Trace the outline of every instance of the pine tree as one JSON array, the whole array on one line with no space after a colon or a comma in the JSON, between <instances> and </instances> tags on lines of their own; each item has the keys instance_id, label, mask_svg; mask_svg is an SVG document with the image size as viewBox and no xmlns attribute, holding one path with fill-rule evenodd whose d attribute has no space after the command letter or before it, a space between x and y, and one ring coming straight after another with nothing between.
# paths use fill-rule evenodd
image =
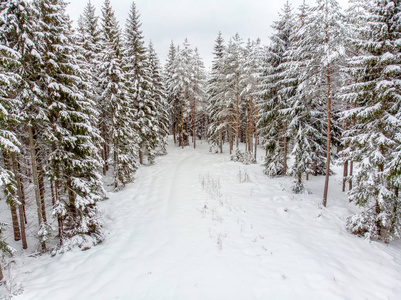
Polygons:
<instances>
[{"instance_id":1,"label":"pine tree","mask_svg":"<svg viewBox=\"0 0 401 300\"><path fill-rule=\"evenodd\" d=\"M102 29L103 43L102 60L100 80L102 91L101 100L105 115L104 123L109 130L107 134L111 142L113 153L114 181L114 187L116 191L128 183L133 181L135 173L138 167L137 156L139 139L134 127L135 125L134 120L133 101L128 92L128 85L126 81L126 74L123 69L121 61L122 57L120 41L120 30L113 11L108 0L106 0L102 10Z\"/></svg>"},{"instance_id":2,"label":"pine tree","mask_svg":"<svg viewBox=\"0 0 401 300\"><path fill-rule=\"evenodd\" d=\"M177 138L179 119L178 95L174 91L173 87L171 84L171 79L174 73L174 62L176 58L176 54L177 50L172 40L170 45L166 64L164 68L163 79L164 77L164 89L166 90L167 102L169 107L170 122L175 145L177 142Z\"/></svg>"},{"instance_id":3,"label":"pine tree","mask_svg":"<svg viewBox=\"0 0 401 300\"><path fill-rule=\"evenodd\" d=\"M136 7L135 3L132 3L126 25L124 40L124 57L123 55L124 69L127 76L126 80L129 85L130 91L133 95L133 99L136 110L136 124L140 139L139 146L139 153L140 163L143 164L143 156L146 152L150 162L154 162L154 152L157 145L157 131L156 104L148 92L151 84L150 71L147 63L146 50L143 39L142 32L140 29L141 24L139 20L140 15Z\"/></svg>"},{"instance_id":4,"label":"pine tree","mask_svg":"<svg viewBox=\"0 0 401 300\"><path fill-rule=\"evenodd\" d=\"M284 88L282 80L285 80L285 56L291 45L291 39L294 29L294 18L290 4L287 1L280 15L280 20L274 23L272 27L275 31L271 38L271 44L267 51L264 64L265 68L261 85L260 90L263 100L260 104L259 109L259 121L260 133L263 145L266 149L266 155L264 164L265 168L265 173L270 176L287 175L288 143L288 115L284 112L288 107L286 94L279 91Z\"/></svg>"},{"instance_id":5,"label":"pine tree","mask_svg":"<svg viewBox=\"0 0 401 300\"><path fill-rule=\"evenodd\" d=\"M401 72L400 47L399 40L401 36L400 21L400 1L374 1L366 3L366 8L369 14L366 29L362 27L362 34L357 45L364 55L352 57L349 62L352 75L357 77L359 82L351 84L345 88L344 95L351 107L343 116L344 121L355 123L344 133L344 142L350 146L342 152L346 159L356 162L358 166L357 170L351 177L353 184L348 196L351 201L364 208L363 212L348 218L347 227L351 232L372 239L381 239L386 241L400 237L401 230L399 186L401 181L400 164L401 142L399 133L401 132L400 97Z\"/></svg>"},{"instance_id":6,"label":"pine tree","mask_svg":"<svg viewBox=\"0 0 401 300\"><path fill-rule=\"evenodd\" d=\"M164 88L163 83L160 64L159 60L153 46L152 42L150 42L148 47L147 56L148 66L150 74L150 83L148 87L149 96L155 104L156 110L156 126L155 130L157 134L157 146L159 147L162 154L166 154L167 152L166 148L169 131L169 122L170 118L169 113L169 105L168 105Z\"/></svg>"},{"instance_id":7,"label":"pine tree","mask_svg":"<svg viewBox=\"0 0 401 300\"><path fill-rule=\"evenodd\" d=\"M194 53L193 59L192 78L192 84L191 82L193 96L192 97L192 130L193 144L196 149L196 139L198 135L202 137L202 134L198 134L198 129L202 128L202 121L204 121L203 114L205 110L205 93L206 77L205 68L200 56L197 48L195 48Z\"/></svg>"},{"instance_id":8,"label":"pine tree","mask_svg":"<svg viewBox=\"0 0 401 300\"><path fill-rule=\"evenodd\" d=\"M178 120L180 136L179 140L179 144L182 148L189 143L188 138L189 135L188 130L189 104L191 95L193 91L191 88L191 84L192 66L193 52L186 38L182 49L177 49L176 55L171 68L171 77L167 79L168 81L168 89L172 96L174 94L174 101L173 106L177 108L176 112L177 116L176 119Z\"/></svg>"},{"instance_id":9,"label":"pine tree","mask_svg":"<svg viewBox=\"0 0 401 300\"><path fill-rule=\"evenodd\" d=\"M3 45L2 58L2 84L7 82L7 86L2 88L1 102L0 117L1 128L12 130L13 134L9 131L5 137L6 139L13 138L6 143L7 149L3 149L3 153L6 158L7 155L8 172L13 176L6 187L9 203L12 204L13 218L14 229L18 223L16 208L18 205L19 221L19 228L24 250L28 247L26 239L25 226L25 203L20 171L19 170L20 151L23 146L17 139L21 140L21 133L26 130L23 124L31 121L31 117L39 120L44 118L43 114L37 114L38 111L31 108L39 105L40 101L35 95L39 89L33 80L37 78L39 56L34 41L36 16L28 2L22 0L18 1L5 1L1 3L1 44Z\"/></svg>"},{"instance_id":10,"label":"pine tree","mask_svg":"<svg viewBox=\"0 0 401 300\"><path fill-rule=\"evenodd\" d=\"M241 98L240 96L243 88L240 84L241 80L241 69L243 57L243 51L242 40L237 33L229 42L227 49L227 52L225 56L225 62L227 87L229 88L227 92L229 94L230 106L233 106L233 110L235 111L235 115L232 121L234 123L236 146L237 151L239 146L240 130L240 112Z\"/></svg>"},{"instance_id":11,"label":"pine tree","mask_svg":"<svg viewBox=\"0 0 401 300\"><path fill-rule=\"evenodd\" d=\"M108 170L108 163L109 153L107 129L103 121L105 117L105 111L103 106L102 108L101 95L102 91L100 87L99 76L100 75L99 68L101 61L102 42L101 33L98 22L94 5L89 0L83 12L78 21L77 40L77 45L80 46L79 51L81 55L77 56L80 60L82 69L86 71L86 81L90 84L90 89L86 91L87 96L95 102L96 106L96 110L100 113L97 124L94 125L100 130L101 139L99 139L99 144L97 145L101 154L103 162L103 175L105 175Z\"/></svg>"},{"instance_id":12,"label":"pine tree","mask_svg":"<svg viewBox=\"0 0 401 300\"><path fill-rule=\"evenodd\" d=\"M221 154L223 151L223 142L227 125L227 119L224 113L225 103L225 87L226 89L225 81L223 59L225 51L224 40L222 37L221 32L219 32L215 42L214 51L214 55L210 77L208 84L208 89L209 103L207 108L210 118L210 124L208 132L209 140L213 147L219 147Z\"/></svg>"},{"instance_id":13,"label":"pine tree","mask_svg":"<svg viewBox=\"0 0 401 300\"><path fill-rule=\"evenodd\" d=\"M353 57L357 56L364 55L364 51L358 45L360 39L363 38L363 32L369 30L367 23L368 15L366 1L360 0L350 0L350 7L347 9L346 20L347 31L348 35L346 41L347 56ZM343 192L345 192L347 180L349 185L349 190L352 190L352 180L350 180L348 176L352 176L353 172L354 162L352 161L345 160L343 170ZM347 80L357 83L360 79L357 70L353 68L352 64L348 64L345 68L346 72L345 72L348 76ZM355 125L355 120L346 121L344 126L345 131L349 130L350 127ZM350 103L346 101L347 105L346 109L350 110ZM343 148L347 149L349 144L343 143ZM356 103L353 103L353 107L356 107Z\"/></svg>"},{"instance_id":14,"label":"pine tree","mask_svg":"<svg viewBox=\"0 0 401 300\"><path fill-rule=\"evenodd\" d=\"M6 243L2 235L4 229L7 225L6 223L0 222L0 253L5 254L11 256L14 254L15 250ZM2 255L0 258L0 281L3 280L4 277L1 266Z\"/></svg>"},{"instance_id":15,"label":"pine tree","mask_svg":"<svg viewBox=\"0 0 401 300\"><path fill-rule=\"evenodd\" d=\"M0 81L0 149L4 155L20 152L20 143L14 132L10 130L12 124L19 121L18 111L21 107L21 103L15 95L18 84L21 78L17 71L20 63L19 58L19 53L9 46L13 27L8 25L13 25L15 15L13 13L13 4L8 1L0 3L0 26L1 30L0 41L2 46L0 52L0 73L1 71ZM0 164L0 186L4 185L7 197L12 202L16 201L13 196L16 189L15 184L12 179L13 175L11 171L4 168Z\"/></svg>"},{"instance_id":16,"label":"pine tree","mask_svg":"<svg viewBox=\"0 0 401 300\"><path fill-rule=\"evenodd\" d=\"M291 120L290 129L294 135L294 146L293 153L295 157L299 157L300 161L296 161L291 173L299 177L295 190L301 190L301 177L303 172L310 173L313 162L315 170L323 163L323 155L326 154L326 165L325 170L326 178L323 199L324 207L327 201L328 181L330 173L331 151L332 140L336 136L334 132L335 108L338 108L337 100L338 90L342 83L343 76L340 70L345 52L342 41L345 34L343 23L343 16L337 2L330 0L318 0L316 7L312 8L308 14L302 6L301 16L303 27L296 34L294 38L294 47L289 51L292 58L292 69L298 71L298 83L296 95L289 99L292 113L296 117ZM326 132L326 150L323 150L325 130Z\"/></svg>"},{"instance_id":17,"label":"pine tree","mask_svg":"<svg viewBox=\"0 0 401 300\"><path fill-rule=\"evenodd\" d=\"M259 82L261 70L261 58L260 39L256 41L248 41L245 51L242 69L243 75L240 83L244 88L241 94L241 98L245 99L242 110L245 112L245 118L243 121L245 124L244 132L245 138L246 148L245 152L248 152L249 158L254 150L253 146L254 144L254 133L256 130L256 116L257 112L256 103L258 103L257 97L259 96ZM254 160L256 160L256 156L254 156ZM255 146L256 144L256 138L255 140Z\"/></svg>"},{"instance_id":18,"label":"pine tree","mask_svg":"<svg viewBox=\"0 0 401 300\"><path fill-rule=\"evenodd\" d=\"M94 245L103 239L102 235L101 224L98 217L96 202L103 198L103 191L100 176L97 171L100 167L100 159L95 145L99 135L97 130L93 126L92 117L97 115L94 102L86 96L82 90L87 86L83 73L75 56L77 51L74 45L74 39L69 19L65 12L66 4L62 1L38 0L33 3L39 14L39 29L42 33L39 39L39 50L43 59L43 71L39 79L43 86L42 97L47 106L48 117L51 127L44 135L46 140L51 144L51 152L49 158L48 172L52 185L55 198L55 205L53 209L53 215L57 216L59 224L60 243L63 243L63 238L69 239L69 243L81 245L89 239ZM50 228L44 222L40 232L43 242L47 238Z\"/></svg>"}]
</instances>

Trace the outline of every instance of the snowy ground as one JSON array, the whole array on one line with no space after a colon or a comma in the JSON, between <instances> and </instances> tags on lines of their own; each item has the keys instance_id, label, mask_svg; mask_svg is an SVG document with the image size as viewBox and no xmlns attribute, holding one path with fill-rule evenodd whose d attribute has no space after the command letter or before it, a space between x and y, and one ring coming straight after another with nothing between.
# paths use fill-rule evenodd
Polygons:
<instances>
[{"instance_id":1,"label":"snowy ground","mask_svg":"<svg viewBox=\"0 0 401 300\"><path fill-rule=\"evenodd\" d=\"M332 176L327 209L320 206L324 178L314 178L307 184L311 194L295 195L290 192L291 178L270 179L263 174L261 165L248 166L229 161L228 155L211 154L206 144L199 142L198 149L170 147L168 156L157 158L155 165L142 167L138 172L136 181L121 192L110 194L110 199L101 203L108 234L105 242L87 251L76 250L54 257L26 258L18 262L18 275L14 279L23 283L24 294L12 299L190 299L326 299L373 299L401 299L401 242L386 244L366 241L344 231L345 218L355 209L341 192L341 176Z\"/></svg>"}]
</instances>

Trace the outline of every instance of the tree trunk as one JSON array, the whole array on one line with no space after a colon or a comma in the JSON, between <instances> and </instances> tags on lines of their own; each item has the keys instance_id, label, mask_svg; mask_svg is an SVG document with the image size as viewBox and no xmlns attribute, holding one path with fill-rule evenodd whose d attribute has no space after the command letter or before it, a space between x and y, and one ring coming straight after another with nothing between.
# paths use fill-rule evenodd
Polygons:
<instances>
[{"instance_id":1,"label":"tree trunk","mask_svg":"<svg viewBox=\"0 0 401 300\"><path fill-rule=\"evenodd\" d=\"M118 188L119 168L118 163L119 165L118 158L118 142L115 141L114 144L114 187L116 191Z\"/></svg>"},{"instance_id":2,"label":"tree trunk","mask_svg":"<svg viewBox=\"0 0 401 300\"><path fill-rule=\"evenodd\" d=\"M239 75L240 74L236 73L236 146L237 150L239 146Z\"/></svg>"},{"instance_id":3,"label":"tree trunk","mask_svg":"<svg viewBox=\"0 0 401 300\"><path fill-rule=\"evenodd\" d=\"M44 171L42 165L42 160L37 157L38 176L39 182L40 194L41 200L42 218L45 223L47 223L47 218L45 200L45 196L44 177Z\"/></svg>"},{"instance_id":4,"label":"tree trunk","mask_svg":"<svg viewBox=\"0 0 401 300\"><path fill-rule=\"evenodd\" d=\"M258 121L258 99L256 96L255 107L255 133L254 150L254 155L255 161L257 158L257 154L258 136L258 125L257 127Z\"/></svg>"},{"instance_id":5,"label":"tree trunk","mask_svg":"<svg viewBox=\"0 0 401 300\"><path fill-rule=\"evenodd\" d=\"M327 68L327 119L328 117L327 124L327 149L326 170L325 183L324 187L323 202L323 206L326 207L327 203L328 187L329 183L330 169L331 147L331 84L330 65L328 65Z\"/></svg>"},{"instance_id":6,"label":"tree trunk","mask_svg":"<svg viewBox=\"0 0 401 300\"><path fill-rule=\"evenodd\" d=\"M348 175L348 160L344 163L343 170L343 176L342 191L345 192L346 184L346 179ZM345 125L345 130L347 131L349 126L347 121ZM344 150L348 148L348 143L345 143L344 148ZM346 109L349 110L349 107L348 104Z\"/></svg>"},{"instance_id":7,"label":"tree trunk","mask_svg":"<svg viewBox=\"0 0 401 300\"><path fill-rule=\"evenodd\" d=\"M350 161L350 165L349 176L351 177L353 174L353 161ZM352 188L352 178L350 178L349 183L349 190L353 189ZM356 121L355 117L353 117L352 122L352 126L355 127L356 123ZM354 104L354 108L358 107L357 106L355 102ZM354 81L357 82L357 80Z\"/></svg>"},{"instance_id":8,"label":"tree trunk","mask_svg":"<svg viewBox=\"0 0 401 300\"><path fill-rule=\"evenodd\" d=\"M103 158L103 175L106 175L106 173L108 169L108 165L107 148L107 143L105 140L103 143L102 160Z\"/></svg>"},{"instance_id":9,"label":"tree trunk","mask_svg":"<svg viewBox=\"0 0 401 300\"><path fill-rule=\"evenodd\" d=\"M9 203L10 207L10 210L12 219L14 238L14 240L17 241L21 240L21 235L17 211L16 204L15 202L11 202ZM3 153L4 158L4 162L5 168L9 171L13 173L15 179L16 174L12 171L11 163L9 154ZM11 190L8 192L12 193L12 198L16 196L14 191L12 190Z\"/></svg>"},{"instance_id":10,"label":"tree trunk","mask_svg":"<svg viewBox=\"0 0 401 300\"><path fill-rule=\"evenodd\" d=\"M25 203L26 205L25 198L25 194L24 190L23 179L21 171L21 166L18 162L19 179L21 189L22 201L23 218L25 224L27 224L27 220L25 208Z\"/></svg>"},{"instance_id":11,"label":"tree trunk","mask_svg":"<svg viewBox=\"0 0 401 300\"><path fill-rule=\"evenodd\" d=\"M254 109L253 98L251 95L250 104L250 120L249 137L249 152L252 152L253 150L253 141L254 123Z\"/></svg>"},{"instance_id":12,"label":"tree trunk","mask_svg":"<svg viewBox=\"0 0 401 300\"><path fill-rule=\"evenodd\" d=\"M283 167L283 174L286 175L287 175L287 166L288 148L288 141L286 133L287 131L287 123L285 120L284 125L284 150Z\"/></svg>"},{"instance_id":13,"label":"tree trunk","mask_svg":"<svg viewBox=\"0 0 401 300\"><path fill-rule=\"evenodd\" d=\"M306 181L310 180L309 179L309 174L307 171L306 176ZM309 169L309 161L307 164L307 168Z\"/></svg>"},{"instance_id":14,"label":"tree trunk","mask_svg":"<svg viewBox=\"0 0 401 300\"><path fill-rule=\"evenodd\" d=\"M1 259L0 262L0 281L3 280L4 276L3 275L1 264Z\"/></svg>"},{"instance_id":15,"label":"tree trunk","mask_svg":"<svg viewBox=\"0 0 401 300\"><path fill-rule=\"evenodd\" d=\"M39 227L41 227L43 222L42 213L41 203L40 190L38 175L37 173L36 158L35 146L33 132L32 126L28 126L29 138L30 147L31 165L33 180L34 184L35 196L36 202ZM42 245L42 250L45 251L46 249L46 245L44 241L43 241L41 245Z\"/></svg>"},{"instance_id":16,"label":"tree trunk","mask_svg":"<svg viewBox=\"0 0 401 300\"><path fill-rule=\"evenodd\" d=\"M17 210L16 206L15 206L11 204L10 203L10 207L12 219L14 236L14 240L17 241L21 240L21 235L20 230L18 217Z\"/></svg>"},{"instance_id":17,"label":"tree trunk","mask_svg":"<svg viewBox=\"0 0 401 300\"><path fill-rule=\"evenodd\" d=\"M184 123L183 106L183 102L181 99L181 146L183 150L184 148Z\"/></svg>"},{"instance_id":18,"label":"tree trunk","mask_svg":"<svg viewBox=\"0 0 401 300\"><path fill-rule=\"evenodd\" d=\"M229 140L230 155L232 154L233 146L233 137L232 128L229 124L228 128Z\"/></svg>"},{"instance_id":19,"label":"tree trunk","mask_svg":"<svg viewBox=\"0 0 401 300\"><path fill-rule=\"evenodd\" d=\"M348 175L348 162L347 160L344 164L343 171L343 176L342 191L345 192L346 184L346 179Z\"/></svg>"},{"instance_id":20,"label":"tree trunk","mask_svg":"<svg viewBox=\"0 0 401 300\"><path fill-rule=\"evenodd\" d=\"M140 164L143 165L143 158L144 156L143 151L141 148L139 151L139 156Z\"/></svg>"},{"instance_id":21,"label":"tree trunk","mask_svg":"<svg viewBox=\"0 0 401 300\"><path fill-rule=\"evenodd\" d=\"M175 146L177 142L176 139L176 123L175 120L173 123L172 130L174 142Z\"/></svg>"},{"instance_id":22,"label":"tree trunk","mask_svg":"<svg viewBox=\"0 0 401 300\"><path fill-rule=\"evenodd\" d=\"M18 206L20 225L20 230L22 241L23 249L27 249L28 247L26 237L25 223L24 208L23 210L24 204L24 196L22 192L22 188L20 179L21 179L18 166L17 158L15 153L12 153L11 155L14 174L15 181L16 183L18 196L20 204Z\"/></svg>"},{"instance_id":23,"label":"tree trunk","mask_svg":"<svg viewBox=\"0 0 401 300\"><path fill-rule=\"evenodd\" d=\"M219 131L219 141L220 153L223 153L223 143L222 132L222 128L220 128Z\"/></svg>"},{"instance_id":24,"label":"tree trunk","mask_svg":"<svg viewBox=\"0 0 401 300\"><path fill-rule=\"evenodd\" d=\"M194 150L196 147L196 98L194 95L194 98L193 103L194 101L193 108L193 138Z\"/></svg>"}]
</instances>

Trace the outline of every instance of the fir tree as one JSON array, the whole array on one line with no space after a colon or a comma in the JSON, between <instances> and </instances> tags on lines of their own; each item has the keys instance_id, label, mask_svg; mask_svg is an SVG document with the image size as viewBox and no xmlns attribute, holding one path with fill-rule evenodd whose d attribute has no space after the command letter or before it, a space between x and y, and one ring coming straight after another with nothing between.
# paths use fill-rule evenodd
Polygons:
<instances>
[{"instance_id":1,"label":"fir tree","mask_svg":"<svg viewBox=\"0 0 401 300\"><path fill-rule=\"evenodd\" d=\"M113 152L114 182L114 187L116 191L126 184L133 181L136 170L138 166L137 160L138 146L138 136L135 129L133 105L133 101L129 94L127 89L126 74L123 69L121 61L122 57L120 41L120 30L113 11L108 0L106 0L102 12L102 31L104 48L102 52L102 59L103 63L100 67L101 72L100 79L102 91L101 100L106 116L103 122L105 122Z\"/></svg>"},{"instance_id":2,"label":"fir tree","mask_svg":"<svg viewBox=\"0 0 401 300\"><path fill-rule=\"evenodd\" d=\"M160 149L162 154L167 154L166 150L167 140L169 132L169 122L170 118L169 113L169 105L168 105L164 88L163 83L160 64L159 60L153 46L152 42L150 42L148 47L147 56L148 66L150 74L150 83L148 87L149 96L155 104L156 110L156 126L155 130L157 135L157 145Z\"/></svg>"},{"instance_id":3,"label":"fir tree","mask_svg":"<svg viewBox=\"0 0 401 300\"><path fill-rule=\"evenodd\" d=\"M223 59L225 51L224 40L222 37L221 32L219 32L215 42L214 51L214 55L210 77L208 84L208 100L209 104L207 108L210 118L210 124L208 132L209 142L215 147L219 147L221 154L223 151L223 142L226 129L228 125L226 116L224 115L225 99L225 95L224 95L226 86L225 84Z\"/></svg>"},{"instance_id":4,"label":"fir tree","mask_svg":"<svg viewBox=\"0 0 401 300\"><path fill-rule=\"evenodd\" d=\"M154 152L157 145L157 131L156 104L150 95L149 90L151 84L150 72L147 63L146 50L143 39L142 32L140 29L141 24L139 20L140 15L136 7L135 3L133 3L130 10L126 25L124 40L124 54L123 59L124 65L124 69L126 73L126 80L130 90L133 95L133 99L136 111L136 124L140 139L139 144L139 153L140 163L143 164L143 154L147 153L149 159L152 163L154 160Z\"/></svg>"},{"instance_id":5,"label":"fir tree","mask_svg":"<svg viewBox=\"0 0 401 300\"><path fill-rule=\"evenodd\" d=\"M263 97L259 107L259 122L260 134L262 138L262 143L266 150L266 155L264 164L265 168L265 173L270 176L287 175L288 142L288 115L284 112L288 107L286 94L278 92L283 88L283 84L282 80L285 79L285 66L286 60L285 56L291 45L291 40L294 30L294 18L290 4L287 1L280 15L280 20L274 23L272 27L275 31L271 38L271 44L267 51L265 58L265 67L260 88L260 92Z\"/></svg>"},{"instance_id":6,"label":"fir tree","mask_svg":"<svg viewBox=\"0 0 401 300\"><path fill-rule=\"evenodd\" d=\"M39 14L39 29L42 34L39 41L40 43L39 50L43 59L43 71L39 79L43 84L43 91L41 96L47 107L48 117L51 127L45 134L45 138L51 145L51 152L49 158L48 173L54 189L55 205L53 209L53 214L58 217L59 225L60 243L63 243L63 238L67 238L72 245L76 244L81 245L91 236L91 242L95 244L103 239L101 227L95 203L103 198L103 191L100 176L97 171L100 167L99 159L95 143L99 135L91 120L91 116L96 115L95 104L82 90L86 85L83 74L75 57L76 49L69 19L65 13L66 4L62 1L38 0L33 3ZM40 230L40 234L45 242L49 229L45 222Z\"/></svg>"},{"instance_id":7,"label":"fir tree","mask_svg":"<svg viewBox=\"0 0 401 300\"><path fill-rule=\"evenodd\" d=\"M351 176L353 184L349 194L349 200L366 209L362 213L352 216L348 219L347 226L351 232L373 239L381 239L386 241L400 237L401 232L399 187L400 183L400 149L401 116L400 87L401 65L399 40L401 36L400 23L400 1L389 1L373 1L366 4L366 8L369 14L366 31L362 27L362 34L357 45L364 55L352 57L349 62L352 75L358 77L358 82L350 85L344 89L344 96L351 106L355 106L343 114L344 121L355 123L344 135L344 142L350 146L342 152L346 159L356 162L358 166L357 172Z\"/></svg>"}]
</instances>

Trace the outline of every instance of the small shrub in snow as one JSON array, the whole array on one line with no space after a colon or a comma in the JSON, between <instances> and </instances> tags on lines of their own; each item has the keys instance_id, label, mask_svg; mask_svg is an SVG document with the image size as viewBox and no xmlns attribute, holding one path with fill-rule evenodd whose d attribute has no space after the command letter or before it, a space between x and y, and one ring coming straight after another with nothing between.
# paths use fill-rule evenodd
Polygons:
<instances>
[{"instance_id":1,"label":"small shrub in snow","mask_svg":"<svg viewBox=\"0 0 401 300\"><path fill-rule=\"evenodd\" d=\"M253 164L257 163L251 152L245 152L245 153L238 149L237 149L233 155L231 155L231 160L237 162L241 162L246 165Z\"/></svg>"},{"instance_id":2,"label":"small shrub in snow","mask_svg":"<svg viewBox=\"0 0 401 300\"><path fill-rule=\"evenodd\" d=\"M296 194L301 194L305 192L305 189L303 184L298 182L298 181L291 187L292 191Z\"/></svg>"},{"instance_id":3,"label":"small shrub in snow","mask_svg":"<svg viewBox=\"0 0 401 300\"><path fill-rule=\"evenodd\" d=\"M388 219L384 212L378 215L377 215L375 211L375 207L373 206L368 210L364 211L359 214L352 215L347 218L346 227L350 232L356 235L372 240L382 240L387 242L395 238L399 238L398 232L393 232L392 227L391 220L384 221Z\"/></svg>"}]
</instances>

